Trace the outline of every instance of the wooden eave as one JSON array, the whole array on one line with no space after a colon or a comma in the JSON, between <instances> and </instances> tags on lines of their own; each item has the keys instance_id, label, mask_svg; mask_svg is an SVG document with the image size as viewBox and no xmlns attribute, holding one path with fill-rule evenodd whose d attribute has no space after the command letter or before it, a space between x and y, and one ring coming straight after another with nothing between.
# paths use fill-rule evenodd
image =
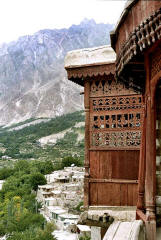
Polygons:
<instances>
[{"instance_id":1,"label":"wooden eave","mask_svg":"<svg viewBox=\"0 0 161 240\"><path fill-rule=\"evenodd\" d=\"M133 83L131 84L137 86L143 90L144 81L145 79L144 58L144 52L150 48L154 43L161 41L161 8L154 13L154 14L150 16L144 21L139 24L129 36L127 40L122 47L120 51L117 55L116 62L116 75L117 79L123 81L126 79L127 82L131 81L128 79L132 79ZM117 36L113 35L112 37L113 39Z\"/></svg>"},{"instance_id":2,"label":"wooden eave","mask_svg":"<svg viewBox=\"0 0 161 240\"><path fill-rule=\"evenodd\" d=\"M94 65L78 67L70 68L65 68L67 72L68 78L70 80L82 86L84 86L84 80L85 78L89 78L106 75L107 76L111 74L115 75L115 63L113 62L114 63L106 64Z\"/></svg>"},{"instance_id":3,"label":"wooden eave","mask_svg":"<svg viewBox=\"0 0 161 240\"><path fill-rule=\"evenodd\" d=\"M110 32L111 46L115 51L115 45L117 40L118 34L119 29L120 27L123 23L126 17L131 9L138 1L139 0L130 0L132 1L127 1L127 2L123 11L118 21L114 30Z\"/></svg>"},{"instance_id":4,"label":"wooden eave","mask_svg":"<svg viewBox=\"0 0 161 240\"><path fill-rule=\"evenodd\" d=\"M160 40L161 38L161 8L160 8L152 15L148 17L145 21L140 23L130 35L127 41L126 41L117 57L116 62L116 71L118 72L118 76L120 74L126 64L134 57L142 53L158 40Z\"/></svg>"}]
</instances>

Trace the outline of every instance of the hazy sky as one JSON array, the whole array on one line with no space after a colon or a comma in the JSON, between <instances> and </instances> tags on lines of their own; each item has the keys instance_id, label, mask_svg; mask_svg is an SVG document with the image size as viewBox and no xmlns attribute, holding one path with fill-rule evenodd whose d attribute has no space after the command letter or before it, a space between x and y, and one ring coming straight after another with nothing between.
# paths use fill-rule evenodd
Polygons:
<instances>
[{"instance_id":1,"label":"hazy sky","mask_svg":"<svg viewBox=\"0 0 161 240\"><path fill-rule=\"evenodd\" d=\"M116 23L123 9L125 2L124 0L112 0L114 1L106 0L0 0L0 43L15 40L20 36L31 34L45 28L53 29L54 28L66 28L74 24L78 24L85 18L91 19L92 18L98 23L102 22L107 23Z\"/></svg>"}]
</instances>

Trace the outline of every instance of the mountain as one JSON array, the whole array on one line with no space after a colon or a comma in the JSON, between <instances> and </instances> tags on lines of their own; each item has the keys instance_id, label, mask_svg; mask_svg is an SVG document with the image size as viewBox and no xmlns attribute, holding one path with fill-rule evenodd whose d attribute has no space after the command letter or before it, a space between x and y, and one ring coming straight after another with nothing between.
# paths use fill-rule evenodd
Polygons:
<instances>
[{"instance_id":1,"label":"mountain","mask_svg":"<svg viewBox=\"0 0 161 240\"><path fill-rule=\"evenodd\" d=\"M58 166L61 162L64 157L73 156L77 156L83 164L84 158L84 111L77 111L77 112L65 114L51 119L29 119L23 122L20 122L11 126L5 127L0 127L0 169L6 167L13 166L14 162L21 159L26 160L33 160L46 161L50 160L51 161Z\"/></svg>"},{"instance_id":2,"label":"mountain","mask_svg":"<svg viewBox=\"0 0 161 240\"><path fill-rule=\"evenodd\" d=\"M0 48L0 125L10 124L27 120L25 119L34 118L47 117L49 118L83 109L83 97L79 94L82 89L77 85L67 80L66 73L64 69L64 57L69 50L91 47L108 44L109 42L109 32L113 29L113 25L109 24L96 24L94 20L88 20L86 19L78 25L73 25L68 29L49 29L41 30L33 35L20 37L17 41L7 44L3 44Z\"/></svg>"}]
</instances>

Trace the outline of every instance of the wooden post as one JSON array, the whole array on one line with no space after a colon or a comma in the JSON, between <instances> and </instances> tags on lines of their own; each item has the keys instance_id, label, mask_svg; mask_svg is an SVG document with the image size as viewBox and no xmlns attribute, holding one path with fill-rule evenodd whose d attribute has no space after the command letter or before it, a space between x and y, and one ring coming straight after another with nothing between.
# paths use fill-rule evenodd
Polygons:
<instances>
[{"instance_id":1,"label":"wooden post","mask_svg":"<svg viewBox=\"0 0 161 240\"><path fill-rule=\"evenodd\" d=\"M137 209L143 211L145 207L144 195L145 191L145 174L146 158L146 129L145 112L146 111L144 108L144 110L143 123L142 121L143 127L142 134L141 145L139 161L139 174L138 181L139 179L138 190L138 196Z\"/></svg>"},{"instance_id":2,"label":"wooden post","mask_svg":"<svg viewBox=\"0 0 161 240\"><path fill-rule=\"evenodd\" d=\"M153 103L151 87L150 80L150 71L149 56L145 55L146 78L146 110L147 108L146 115L146 165L145 186L145 195L146 215L147 219L146 226L146 230L147 240L155 240L156 238L156 225L155 206L156 184L156 124L155 107Z\"/></svg>"},{"instance_id":3,"label":"wooden post","mask_svg":"<svg viewBox=\"0 0 161 240\"><path fill-rule=\"evenodd\" d=\"M89 99L90 95L90 83L88 79L86 79L84 83L84 88L85 92L84 97L85 115L85 170L84 187L84 208L87 209L88 209L89 205L89 166L90 168L89 159L89 155L90 137L90 103Z\"/></svg>"}]
</instances>

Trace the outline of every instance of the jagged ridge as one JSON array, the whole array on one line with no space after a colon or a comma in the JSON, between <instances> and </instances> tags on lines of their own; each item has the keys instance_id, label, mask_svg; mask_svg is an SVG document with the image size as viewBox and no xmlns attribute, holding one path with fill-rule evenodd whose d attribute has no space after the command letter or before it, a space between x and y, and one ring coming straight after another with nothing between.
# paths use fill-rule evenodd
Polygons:
<instances>
[{"instance_id":1,"label":"jagged ridge","mask_svg":"<svg viewBox=\"0 0 161 240\"><path fill-rule=\"evenodd\" d=\"M68 29L53 30L47 29L40 31L31 36L20 37L18 41L7 44L3 44L0 49L0 125L3 125L7 123L13 123L26 120L26 119L36 117L53 117L78 110L83 109L83 98L79 95L80 87L68 81L67 80L64 68L64 57L68 50L90 47L107 44L109 41L109 32L113 27L113 25L107 24L96 24L94 20L85 20L79 25L73 25Z\"/></svg>"}]
</instances>

